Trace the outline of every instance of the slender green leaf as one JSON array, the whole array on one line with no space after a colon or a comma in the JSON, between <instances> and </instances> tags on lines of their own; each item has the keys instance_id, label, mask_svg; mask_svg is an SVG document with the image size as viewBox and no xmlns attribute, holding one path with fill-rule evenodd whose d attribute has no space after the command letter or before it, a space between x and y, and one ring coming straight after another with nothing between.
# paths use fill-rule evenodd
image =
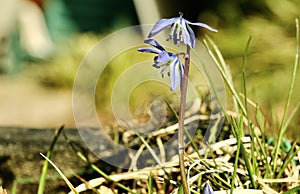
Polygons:
<instances>
[{"instance_id":1,"label":"slender green leaf","mask_svg":"<svg viewBox=\"0 0 300 194\"><path fill-rule=\"evenodd\" d=\"M284 192L283 194L298 194L300 191L300 186L297 186L293 188L288 191Z\"/></svg>"},{"instance_id":2,"label":"slender green leaf","mask_svg":"<svg viewBox=\"0 0 300 194\"><path fill-rule=\"evenodd\" d=\"M63 179L71 190L76 194L78 194L78 193L74 187L71 183L59 168L48 158L41 153L39 154L44 158L53 166Z\"/></svg>"},{"instance_id":3,"label":"slender green leaf","mask_svg":"<svg viewBox=\"0 0 300 194\"><path fill-rule=\"evenodd\" d=\"M148 178L148 194L152 194L153 192L153 184L154 178L152 173L151 172Z\"/></svg>"},{"instance_id":4,"label":"slender green leaf","mask_svg":"<svg viewBox=\"0 0 300 194\"><path fill-rule=\"evenodd\" d=\"M293 66L292 77L289 89L288 94L285 105L283 116L279 129L279 134L275 147L273 154L273 170L275 173L277 166L277 161L278 153L282 140L284 133L286 129L287 123L286 119L287 117L287 113L290 106L291 99L293 92L295 83L299 60L299 24L298 19L295 20L296 24L296 46L295 61Z\"/></svg>"},{"instance_id":5,"label":"slender green leaf","mask_svg":"<svg viewBox=\"0 0 300 194\"><path fill-rule=\"evenodd\" d=\"M44 192L44 191L46 180L47 173L48 169L48 160L45 160L44 163L42 170L37 193L39 194L43 194ZM52 155L54 147L61 132L64 128L64 126L61 126L60 128L55 131L55 135L52 141L49 149L47 153L46 157L50 159Z\"/></svg>"}]
</instances>

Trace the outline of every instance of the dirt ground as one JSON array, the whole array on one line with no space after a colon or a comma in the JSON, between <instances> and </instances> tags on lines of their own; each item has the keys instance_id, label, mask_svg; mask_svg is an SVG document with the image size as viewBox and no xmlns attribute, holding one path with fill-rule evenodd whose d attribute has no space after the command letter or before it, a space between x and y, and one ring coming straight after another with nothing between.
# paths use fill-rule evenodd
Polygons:
<instances>
[{"instance_id":1,"label":"dirt ground","mask_svg":"<svg viewBox=\"0 0 300 194\"><path fill-rule=\"evenodd\" d=\"M57 128L63 124L68 127L74 127L74 123L72 111L72 91L67 89L56 89L43 87L30 78L22 76L6 76L0 75L0 126L17 126L22 127L45 128Z\"/></svg>"},{"instance_id":2,"label":"dirt ground","mask_svg":"<svg viewBox=\"0 0 300 194\"><path fill-rule=\"evenodd\" d=\"M84 146L77 132L74 128L74 124L72 110L72 91L67 89L57 89L44 87L33 79L27 76L20 75L8 76L1 75L0 78L0 184L10 192L14 181L18 182L17 193L36 193L37 189L38 181L42 167L43 160L39 153L46 153L54 136L54 130L63 125L69 130L64 130L70 139L79 145ZM72 174L73 170L81 170L85 166L76 155L76 153L72 150L63 137L60 138L55 148L55 152L52 158L67 174L69 178ZM56 175L54 168L49 168L49 176L46 187L47 193L66 193L66 184ZM23 180L27 180L26 184Z\"/></svg>"}]
</instances>

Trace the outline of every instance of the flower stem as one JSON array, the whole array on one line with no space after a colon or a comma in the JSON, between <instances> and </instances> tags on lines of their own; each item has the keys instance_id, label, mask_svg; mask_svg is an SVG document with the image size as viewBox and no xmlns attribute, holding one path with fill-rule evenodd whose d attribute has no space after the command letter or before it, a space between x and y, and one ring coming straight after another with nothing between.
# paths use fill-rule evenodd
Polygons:
<instances>
[{"instance_id":1,"label":"flower stem","mask_svg":"<svg viewBox=\"0 0 300 194\"><path fill-rule=\"evenodd\" d=\"M185 57L184 72L184 76L182 80L181 81L181 90L180 105L179 112L178 131L178 142L179 160L180 172L182 181L183 189L185 194L189 194L189 189L185 170L184 159L184 118L185 112L186 98L188 82L188 77L190 61L190 48L191 47L187 46L187 51L184 57Z\"/></svg>"}]
</instances>

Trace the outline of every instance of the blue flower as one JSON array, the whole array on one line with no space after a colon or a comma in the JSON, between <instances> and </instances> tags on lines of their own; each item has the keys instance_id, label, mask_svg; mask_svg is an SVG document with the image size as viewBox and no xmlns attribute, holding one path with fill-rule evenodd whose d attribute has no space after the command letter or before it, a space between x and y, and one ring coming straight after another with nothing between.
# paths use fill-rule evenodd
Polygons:
<instances>
[{"instance_id":1,"label":"blue flower","mask_svg":"<svg viewBox=\"0 0 300 194\"><path fill-rule=\"evenodd\" d=\"M170 52L168 52L156 41L152 39L150 39L143 41L146 43L156 48L139 48L138 51L140 52L144 52L158 54L158 55L154 57L154 62L153 67L160 69L160 73L164 78L164 74L167 72L171 79L171 84L170 88L172 92L173 91L177 88L179 81L181 82L181 80L184 74L183 67L184 69L183 64L180 59L178 55Z\"/></svg>"},{"instance_id":2,"label":"blue flower","mask_svg":"<svg viewBox=\"0 0 300 194\"><path fill-rule=\"evenodd\" d=\"M203 194L214 194L214 192L210 186L209 182L207 182L204 187L204 189L202 193Z\"/></svg>"},{"instance_id":3,"label":"blue flower","mask_svg":"<svg viewBox=\"0 0 300 194\"><path fill-rule=\"evenodd\" d=\"M188 45L193 48L194 48L196 40L195 35L193 31L189 25L193 25L202 27L207 29L213 32L217 32L217 30L212 28L206 24L202 23L199 22L195 23L190 22L182 17L183 15L180 11L180 16L178 17L173 18L169 19L162 19L157 22L153 27L151 31L148 36L148 38L150 38L154 36L164 29L168 27L173 26L172 27L171 31L167 40L173 39L175 45L179 45L180 41L184 41L184 44Z\"/></svg>"}]
</instances>

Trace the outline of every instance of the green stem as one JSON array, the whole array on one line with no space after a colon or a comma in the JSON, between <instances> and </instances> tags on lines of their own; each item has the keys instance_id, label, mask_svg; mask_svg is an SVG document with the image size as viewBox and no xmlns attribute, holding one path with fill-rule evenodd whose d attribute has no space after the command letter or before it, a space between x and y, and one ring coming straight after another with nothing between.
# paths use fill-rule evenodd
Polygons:
<instances>
[{"instance_id":1,"label":"green stem","mask_svg":"<svg viewBox=\"0 0 300 194\"><path fill-rule=\"evenodd\" d=\"M185 169L184 160L184 116L185 112L186 98L188 83L188 77L190 61L190 48L191 47L187 46L187 51L185 55L185 56L184 76L181 83L181 90L180 107L179 111L178 130L178 141L179 161L180 171L183 187L183 189L185 194L189 194L189 190L187 180Z\"/></svg>"}]
</instances>

